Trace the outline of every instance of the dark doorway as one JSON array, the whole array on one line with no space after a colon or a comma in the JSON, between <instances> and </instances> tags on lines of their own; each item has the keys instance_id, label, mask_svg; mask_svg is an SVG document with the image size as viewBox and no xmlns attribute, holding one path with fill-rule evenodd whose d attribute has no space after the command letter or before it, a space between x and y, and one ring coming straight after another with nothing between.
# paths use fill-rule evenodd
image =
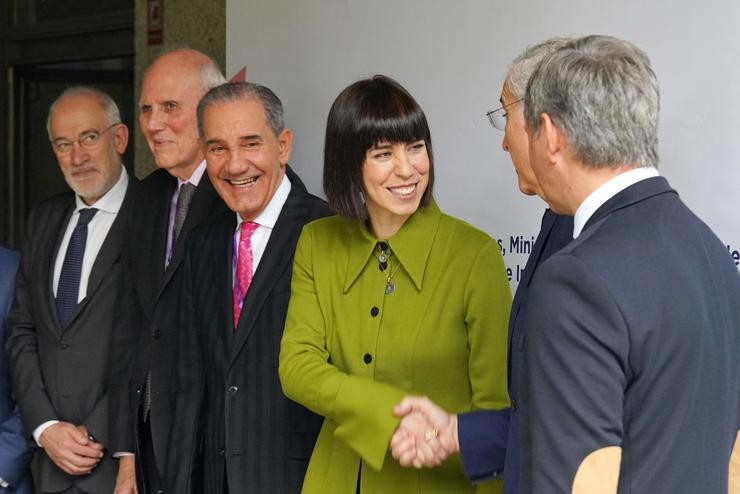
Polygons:
<instances>
[{"instance_id":1,"label":"dark doorway","mask_svg":"<svg viewBox=\"0 0 740 494\"><path fill-rule=\"evenodd\" d=\"M74 2L51 2L47 0L10 0L0 2L0 130L0 243L19 248L26 215L35 203L67 188L50 147L46 130L46 119L49 105L67 87L80 84L93 86L108 92L119 105L124 123L131 127L134 109L134 5L130 0L82 0ZM127 167L132 165L133 140L129 140L129 151L125 157Z\"/></svg>"},{"instance_id":2,"label":"dark doorway","mask_svg":"<svg viewBox=\"0 0 740 494\"><path fill-rule=\"evenodd\" d=\"M119 106L123 123L133 130L133 57L17 67L15 71L15 100L18 104L13 127L16 131L13 147L17 150L15 183L11 190L13 203L24 212L28 212L33 205L50 196L68 189L51 148L46 127L46 121L49 107L56 97L68 87L79 85L91 86L107 92ZM133 139L124 157L128 171L132 174Z\"/></svg>"}]
</instances>

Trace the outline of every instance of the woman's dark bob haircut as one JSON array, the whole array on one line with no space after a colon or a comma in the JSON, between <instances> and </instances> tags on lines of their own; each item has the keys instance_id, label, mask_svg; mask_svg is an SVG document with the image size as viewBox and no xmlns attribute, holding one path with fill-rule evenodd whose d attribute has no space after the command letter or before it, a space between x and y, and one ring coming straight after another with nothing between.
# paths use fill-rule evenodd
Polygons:
<instances>
[{"instance_id":1,"label":"woman's dark bob haircut","mask_svg":"<svg viewBox=\"0 0 740 494\"><path fill-rule=\"evenodd\" d=\"M432 142L426 118L420 106L408 92L396 81L384 75L377 75L354 83L341 92L332 105L327 120L325 140L323 186L330 206L334 212L342 216L365 219L367 214L364 204L362 170L367 150L380 143L409 143L421 140L425 141L430 164L428 184L421 201L421 206L428 205L432 197L434 177Z\"/></svg>"}]
</instances>

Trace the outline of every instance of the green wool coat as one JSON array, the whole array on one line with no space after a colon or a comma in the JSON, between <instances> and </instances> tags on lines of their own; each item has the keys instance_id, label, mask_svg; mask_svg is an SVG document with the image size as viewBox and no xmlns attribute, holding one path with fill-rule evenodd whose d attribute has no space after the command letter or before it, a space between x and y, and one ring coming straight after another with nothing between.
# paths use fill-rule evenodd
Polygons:
<instances>
[{"instance_id":1,"label":"green wool coat","mask_svg":"<svg viewBox=\"0 0 740 494\"><path fill-rule=\"evenodd\" d=\"M440 468L420 470L401 467L390 455L388 445L399 422L391 410L406 394L425 395L450 412L459 413L482 409L501 409L509 406L506 385L507 324L511 295L499 246L492 238L462 221L442 213L434 202L418 209L392 238L387 239L392 254L388 271L394 272L395 292L385 295L387 274L379 270L376 241L362 221L339 217L322 218L305 226L296 251L289 308L281 347L279 373L285 395L326 417L308 468L302 492L310 494L355 494L361 468L361 494L497 492L499 481L475 486L465 477L459 455L453 455Z\"/></svg>"}]
</instances>

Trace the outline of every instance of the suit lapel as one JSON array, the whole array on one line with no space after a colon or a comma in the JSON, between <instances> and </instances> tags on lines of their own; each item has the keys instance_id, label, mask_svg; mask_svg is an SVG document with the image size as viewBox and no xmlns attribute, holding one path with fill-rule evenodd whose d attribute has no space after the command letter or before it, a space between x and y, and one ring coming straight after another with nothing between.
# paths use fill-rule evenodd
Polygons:
<instances>
[{"instance_id":1,"label":"suit lapel","mask_svg":"<svg viewBox=\"0 0 740 494\"><path fill-rule=\"evenodd\" d=\"M191 230L202 222L207 218L214 206L217 200L216 193L206 173L202 177L194 195L184 223L174 250L173 256L169 264L164 272L164 276L161 283L157 284L158 289L157 298L159 297L171 280L174 274L178 269L184 258L187 238ZM165 237L165 250L166 248L166 235Z\"/></svg>"},{"instance_id":2,"label":"suit lapel","mask_svg":"<svg viewBox=\"0 0 740 494\"><path fill-rule=\"evenodd\" d=\"M292 174L288 174L291 181L291 191L282 209L271 235L259 265L246 296L231 352L230 365L232 365L253 330L266 299L271 293L275 285L281 278L284 271L290 267L298 237L305 221L305 210L302 206L302 201L306 193L305 186Z\"/></svg>"},{"instance_id":3,"label":"suit lapel","mask_svg":"<svg viewBox=\"0 0 740 494\"><path fill-rule=\"evenodd\" d=\"M556 215L549 209L547 209L544 214L542 220L540 232L534 246L535 248L530 255L525 266L523 276L520 282L528 287L530 285L535 266L539 265L539 260L543 252L543 248L546 244L556 220Z\"/></svg>"},{"instance_id":4,"label":"suit lapel","mask_svg":"<svg viewBox=\"0 0 740 494\"><path fill-rule=\"evenodd\" d=\"M177 180L164 170L159 169L152 173L157 177L154 187L150 188L157 193L150 193L148 185L143 185L138 194L133 209L136 213L131 219L131 231L134 237L127 240L132 246L133 258L137 273L135 277L137 284L136 290L140 303L147 313L151 314L154 310L154 297L162 282L164 274L164 265L167 246L167 231L169 223L169 215L170 203Z\"/></svg>"},{"instance_id":5,"label":"suit lapel","mask_svg":"<svg viewBox=\"0 0 740 494\"><path fill-rule=\"evenodd\" d=\"M515 332L520 330L522 324L518 323L519 313L526 298L526 294L532 279L535 268L538 264L545 245L550 235L556 219L556 215L548 208L542 218L540 231L534 245L534 249L527 260L523 274L516 291L512 305L509 321L509 339L507 364L508 382L511 383L511 366L512 358L511 354L514 349Z\"/></svg>"},{"instance_id":6,"label":"suit lapel","mask_svg":"<svg viewBox=\"0 0 740 494\"><path fill-rule=\"evenodd\" d=\"M70 319L68 327L70 327L78 315L86 306L93 295L98 289L103 280L108 276L112 267L120 257L125 236L126 230L126 216L132 200L134 184L134 180L130 180L125 196L119 211L105 239L93 264L88 280L87 291L87 295L77 306Z\"/></svg>"},{"instance_id":7,"label":"suit lapel","mask_svg":"<svg viewBox=\"0 0 740 494\"><path fill-rule=\"evenodd\" d=\"M220 308L219 320L227 321L224 325L219 324L219 333L225 343L224 348L231 349L234 342L234 321L232 305L233 269L233 237L236 226L236 213L229 211L219 216L219 228L211 240L215 247L207 252L213 252L216 260L214 280L217 293L217 299L226 301ZM230 350L226 350L226 354L230 355Z\"/></svg>"},{"instance_id":8,"label":"suit lapel","mask_svg":"<svg viewBox=\"0 0 740 494\"><path fill-rule=\"evenodd\" d=\"M47 318L55 323L49 327L56 328L57 333L61 333L62 329L59 322L54 294L54 282L53 277L56 259L60 249L63 237L75 207L74 196L71 192L69 196L71 200L66 208L60 208L52 212L49 223L54 230L49 232L49 240L54 240L46 243L40 248L41 252L38 258L47 260L47 264L42 270L42 274L45 278L44 283L47 288L47 301L45 309Z\"/></svg>"}]
</instances>

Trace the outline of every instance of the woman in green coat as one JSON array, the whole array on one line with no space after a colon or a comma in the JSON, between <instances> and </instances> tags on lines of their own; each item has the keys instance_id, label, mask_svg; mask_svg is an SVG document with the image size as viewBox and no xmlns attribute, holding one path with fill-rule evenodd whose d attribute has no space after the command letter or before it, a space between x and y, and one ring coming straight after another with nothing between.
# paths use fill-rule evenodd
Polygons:
<instances>
[{"instance_id":1,"label":"woman in green coat","mask_svg":"<svg viewBox=\"0 0 740 494\"><path fill-rule=\"evenodd\" d=\"M465 493L491 489L483 483L473 486L464 474L459 456L452 456L433 469L404 468L389 455L389 443L400 422L393 414L393 407L407 394L425 395L448 410L458 413L483 409L502 409L509 406L506 390L506 339L510 292L498 243L484 233L440 211L431 195L434 176L431 137L423 111L410 94L391 78L377 76L352 84L337 97L328 116L325 146L324 187L330 205L340 215L315 221L304 228L295 255L291 297L281 349L279 374L285 395L325 417L304 482L303 492L311 494ZM415 435L418 454L433 454L438 431L428 429ZM409 416L402 425L411 430L425 424L421 417Z\"/></svg>"}]
</instances>

